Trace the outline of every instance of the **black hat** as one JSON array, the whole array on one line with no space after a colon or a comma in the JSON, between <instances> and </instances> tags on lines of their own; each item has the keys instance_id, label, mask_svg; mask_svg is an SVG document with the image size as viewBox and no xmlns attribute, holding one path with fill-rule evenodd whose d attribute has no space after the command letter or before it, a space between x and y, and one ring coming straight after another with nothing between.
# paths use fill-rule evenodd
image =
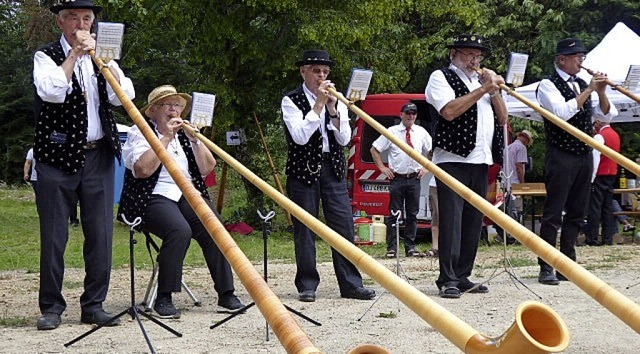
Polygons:
<instances>
[{"instance_id":1,"label":"black hat","mask_svg":"<svg viewBox=\"0 0 640 354\"><path fill-rule=\"evenodd\" d=\"M72 9L88 9L92 10L96 14L102 11L102 6L95 6L92 0L59 0L58 4L52 5L49 10L57 15L61 10Z\"/></svg>"},{"instance_id":2,"label":"black hat","mask_svg":"<svg viewBox=\"0 0 640 354\"><path fill-rule=\"evenodd\" d=\"M303 54L303 59L294 63L299 67L305 65L313 64L326 65L332 68L336 63L329 58L329 53L324 50L305 50Z\"/></svg>"},{"instance_id":3,"label":"black hat","mask_svg":"<svg viewBox=\"0 0 640 354\"><path fill-rule=\"evenodd\" d=\"M455 37L453 43L446 46L448 48L467 48L478 49L482 51L485 55L489 55L491 51L489 41L478 35L470 34L462 34Z\"/></svg>"},{"instance_id":4,"label":"black hat","mask_svg":"<svg viewBox=\"0 0 640 354\"><path fill-rule=\"evenodd\" d=\"M557 43L556 51L556 55L569 55L581 53L589 53L584 46L582 41L580 39L572 38L568 38L562 40Z\"/></svg>"},{"instance_id":5,"label":"black hat","mask_svg":"<svg viewBox=\"0 0 640 354\"><path fill-rule=\"evenodd\" d=\"M401 112L413 111L417 112L417 106L413 103L409 102L402 106Z\"/></svg>"}]
</instances>

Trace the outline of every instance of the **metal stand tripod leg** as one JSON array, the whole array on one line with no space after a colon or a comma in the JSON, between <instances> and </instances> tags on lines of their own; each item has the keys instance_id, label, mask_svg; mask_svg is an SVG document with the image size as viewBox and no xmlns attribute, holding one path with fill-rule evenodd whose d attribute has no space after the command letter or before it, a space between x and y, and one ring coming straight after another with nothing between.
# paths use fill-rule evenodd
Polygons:
<instances>
[{"instance_id":1,"label":"metal stand tripod leg","mask_svg":"<svg viewBox=\"0 0 640 354\"><path fill-rule=\"evenodd\" d=\"M399 257L399 232L402 221L400 218L401 212L400 210L396 211L391 210L392 217L395 217L395 223L392 224L392 227L394 227L396 236L396 275L401 278L401 273L405 280L405 281L409 282L409 278L404 272L400 264ZM364 317L375 305L387 292L385 288L383 291L358 319L360 322ZM398 299L398 313L400 310L400 302Z\"/></svg>"},{"instance_id":2,"label":"metal stand tripod leg","mask_svg":"<svg viewBox=\"0 0 640 354\"><path fill-rule=\"evenodd\" d=\"M263 221L262 227L263 233L263 277L266 284L268 281L268 237L271 232L270 228L271 224L270 220L275 216L275 212L271 211L265 216L262 215L260 211L257 211L258 215ZM235 317L243 313L248 309L254 306L256 302L252 302L236 312L219 321L211 326L210 325L210 330L220 326ZM293 309L286 305L283 306L290 312L308 321L317 326L321 326L321 323L312 319L298 311ZM269 341L269 326L267 321L265 324L266 341Z\"/></svg>"},{"instance_id":3,"label":"metal stand tripod leg","mask_svg":"<svg viewBox=\"0 0 640 354\"><path fill-rule=\"evenodd\" d=\"M517 287L518 283L521 285L538 298L542 300L542 297L536 293L517 277L513 271L513 267L510 262L507 256L507 240L509 235L507 233L503 228L502 242L503 240L503 259L502 263L503 269L498 272L498 268L495 269L488 279L481 283L476 284L473 288L466 290L464 293L472 292L479 287L484 283L488 282L500 275L500 274L505 273L509 276L515 286ZM504 194L503 208L503 212L507 214L507 204L510 204L512 195L509 187L508 187ZM505 180L509 177L502 172L500 173L503 180Z\"/></svg>"},{"instance_id":4,"label":"metal stand tripod leg","mask_svg":"<svg viewBox=\"0 0 640 354\"><path fill-rule=\"evenodd\" d=\"M139 325L143 335L151 353L155 354L156 353L139 315L141 315L165 329L178 337L182 337L182 334L169 327L143 311L139 310L135 303L135 286L134 282L135 278L134 253L134 246L136 243L134 236L135 231L134 228L141 223L141 218L137 217L134 221L130 223L125 219L123 214L123 219L130 227L130 238L129 242L130 254L130 274L131 306L108 320L106 323L97 326L76 338L64 344L65 347L68 347L84 338L103 327L108 325L112 322L126 314L129 314L132 318L136 320Z\"/></svg>"}]
</instances>

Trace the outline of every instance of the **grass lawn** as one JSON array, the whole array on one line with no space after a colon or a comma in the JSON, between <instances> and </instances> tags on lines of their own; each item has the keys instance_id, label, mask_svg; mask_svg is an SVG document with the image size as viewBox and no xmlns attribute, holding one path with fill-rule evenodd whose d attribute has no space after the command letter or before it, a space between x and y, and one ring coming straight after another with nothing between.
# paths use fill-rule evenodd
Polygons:
<instances>
[{"instance_id":1,"label":"grass lawn","mask_svg":"<svg viewBox=\"0 0 640 354\"><path fill-rule=\"evenodd\" d=\"M32 189L26 186L16 187L2 186L0 190L0 207L2 211L0 215L0 250L3 255L0 259L0 271L7 270L25 269L29 272L38 272L40 243L39 238L39 222ZM277 230L275 226L268 240L269 261L293 262L294 256L293 235L285 230ZM114 229L113 268L127 267L129 260L129 228L117 222ZM252 262L260 262L263 258L263 238L261 228L257 228L254 232L248 235L231 234L238 245ZM65 256L66 267L83 268L82 248L83 236L81 227L75 227L69 226L69 240ZM138 242L135 248L135 260L137 268L144 268L151 267L151 261L142 234L136 233L135 238ZM204 266L204 259L201 251L197 243L193 242L185 260L185 266ZM318 262L331 261L330 249L327 243L319 238L318 243ZM363 247L366 252L374 256L383 256L386 250L384 243L379 245Z\"/></svg>"}]
</instances>

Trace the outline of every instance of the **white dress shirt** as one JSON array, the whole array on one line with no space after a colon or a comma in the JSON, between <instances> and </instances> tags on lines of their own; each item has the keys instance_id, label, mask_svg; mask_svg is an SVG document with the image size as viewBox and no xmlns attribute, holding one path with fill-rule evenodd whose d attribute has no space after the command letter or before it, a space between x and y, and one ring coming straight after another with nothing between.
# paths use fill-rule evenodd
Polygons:
<instances>
[{"instance_id":1,"label":"white dress shirt","mask_svg":"<svg viewBox=\"0 0 640 354\"><path fill-rule=\"evenodd\" d=\"M62 67L57 65L53 60L42 51L37 51L34 56L34 83L38 95L43 101L53 103L63 103L67 95L72 92L72 80L67 81L66 75ZM88 126L87 135L87 141L93 141L98 140L104 136L98 113L99 101L97 78L89 54L78 58L74 67L74 73L80 84L84 84L83 91L86 91L89 101L87 105ZM126 77L115 61L111 61L109 66L114 68L118 73L121 87L126 95L131 99L135 98L135 91L131 80ZM107 90L109 102L114 105L118 106L122 105L111 87L107 82ZM72 50L63 34L59 40L66 55Z\"/></svg>"},{"instance_id":2,"label":"white dress shirt","mask_svg":"<svg viewBox=\"0 0 640 354\"><path fill-rule=\"evenodd\" d=\"M489 94L485 94L481 99L476 102L477 106L477 114L478 122L476 130L476 138L475 147L467 157L463 157L436 147L433 156L432 160L435 164L449 162L460 163L483 164L492 165L493 161L491 150L494 131L494 114ZM456 99L455 91L450 86L441 70L435 70L430 77L425 92L427 102L434 106L439 113L445 105ZM470 92L482 86L478 80L478 74L474 72L470 78L461 70L451 63L449 68L455 72L465 84Z\"/></svg>"},{"instance_id":3,"label":"white dress shirt","mask_svg":"<svg viewBox=\"0 0 640 354\"><path fill-rule=\"evenodd\" d=\"M389 149L388 160L388 166L394 173L405 174L418 172L423 166L414 160L396 145L391 143L383 134L374 141L372 145L379 153ZM427 156L432 147L432 138L425 129L420 126L413 124L410 133L413 148L424 156ZM402 141L406 141L406 137L407 129L403 123L389 127L388 131Z\"/></svg>"},{"instance_id":4,"label":"white dress shirt","mask_svg":"<svg viewBox=\"0 0 640 354\"><path fill-rule=\"evenodd\" d=\"M135 178L136 176L134 165L144 153L152 148L137 126L133 126L129 131L127 140L124 145L122 151L122 157L125 163L125 167L131 170ZM177 202L182 195L182 192L166 169L164 165L162 165L158 180L151 194L158 194ZM183 149L176 135L167 147L167 151L177 164L186 177L190 180L192 179L188 169L188 161ZM158 137L161 138L164 136L158 133Z\"/></svg>"},{"instance_id":5,"label":"white dress shirt","mask_svg":"<svg viewBox=\"0 0 640 354\"><path fill-rule=\"evenodd\" d=\"M543 79L540 83L538 89L537 98L541 106L563 120L567 121L580 111L578 108L576 98L566 101L556 86L548 79ZM599 102L597 92L593 92L591 95L592 109L593 107L592 117L607 117L609 121L611 117L617 116L618 112L614 105L609 100L610 106L609 113L605 115L602 111L600 105L595 103ZM566 82L572 77L570 75L561 70L556 65L555 69L562 79Z\"/></svg>"},{"instance_id":6,"label":"white dress shirt","mask_svg":"<svg viewBox=\"0 0 640 354\"><path fill-rule=\"evenodd\" d=\"M329 144L327 134L327 130L333 130L337 143L345 147L349 142L351 138L351 128L349 124L348 109L342 102L338 101L337 111L340 118L340 131L331 123L325 126L324 119L326 107L324 107L320 115L316 114L312 108L303 118L302 112L288 96L285 96L282 101L283 119L289 131L294 142L299 145L305 145L316 131L321 128L323 144L322 152L329 152ZM303 89L311 107L314 106L317 97L303 84Z\"/></svg>"}]
</instances>

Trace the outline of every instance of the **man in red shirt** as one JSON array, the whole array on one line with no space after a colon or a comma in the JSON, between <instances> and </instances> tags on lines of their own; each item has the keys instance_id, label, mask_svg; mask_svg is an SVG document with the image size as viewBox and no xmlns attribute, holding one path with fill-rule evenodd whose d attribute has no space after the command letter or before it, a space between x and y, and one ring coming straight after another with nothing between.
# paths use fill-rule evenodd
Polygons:
<instances>
[{"instance_id":1,"label":"man in red shirt","mask_svg":"<svg viewBox=\"0 0 640 354\"><path fill-rule=\"evenodd\" d=\"M613 200L613 187L617 173L618 167L617 163L605 155L601 155L599 151L595 149L593 151L594 166L592 178L592 182L591 195L587 220L589 226L586 232L586 244L591 246L608 245L613 245L613 235L616 229L616 222L613 214L612 198ZM616 152L620 152L620 138L617 132L609 125L611 119L604 116L595 120L594 125L595 134L594 139L607 146ZM600 229L600 222L602 225L602 243L598 242L598 237Z\"/></svg>"}]
</instances>

